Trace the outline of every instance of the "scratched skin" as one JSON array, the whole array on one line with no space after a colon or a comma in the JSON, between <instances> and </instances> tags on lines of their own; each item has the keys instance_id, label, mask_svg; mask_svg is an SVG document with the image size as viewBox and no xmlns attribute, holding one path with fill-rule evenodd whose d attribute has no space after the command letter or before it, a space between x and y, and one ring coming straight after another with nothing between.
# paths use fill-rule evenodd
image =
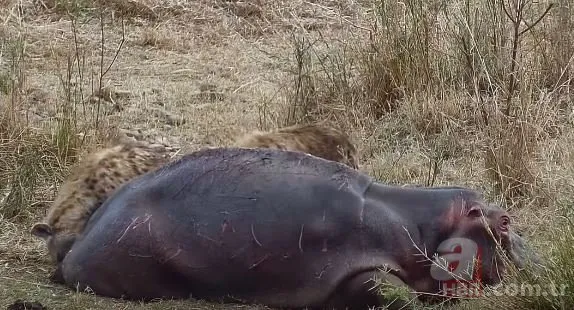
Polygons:
<instances>
[{"instance_id":1,"label":"scratched skin","mask_svg":"<svg viewBox=\"0 0 574 310\"><path fill-rule=\"evenodd\" d=\"M383 302L370 289L372 284L364 283L384 266L392 269L388 279L421 292L437 293L438 285L429 275L429 262L421 258L420 248L431 254L446 236L465 236L473 239L481 246L486 259L482 277L488 285L500 281L497 256L492 253L494 244L477 225L477 219L464 217L470 211L482 210L494 227L506 215L501 209L483 205L479 193L459 187L425 189L387 186L373 181L370 177L344 165L302 153L265 149L220 148L196 152L127 184L96 211L56 272L64 283L72 288L88 286L95 293L104 296L147 300L155 298L195 298L263 304L274 307L347 307L361 309ZM502 234L503 244L512 257L524 257L512 247L513 234Z\"/></svg>"}]
</instances>

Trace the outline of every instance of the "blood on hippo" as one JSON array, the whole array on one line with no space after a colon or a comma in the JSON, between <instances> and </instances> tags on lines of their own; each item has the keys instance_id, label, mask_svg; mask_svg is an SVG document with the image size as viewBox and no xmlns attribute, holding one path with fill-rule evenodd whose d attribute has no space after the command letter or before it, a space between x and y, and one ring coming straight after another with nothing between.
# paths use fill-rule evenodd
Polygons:
<instances>
[{"instance_id":1,"label":"blood on hippo","mask_svg":"<svg viewBox=\"0 0 574 310\"><path fill-rule=\"evenodd\" d=\"M273 307L359 309L384 305L389 301L379 295L369 279L377 277L415 292L421 302L431 295L441 297L442 278L431 270L433 254L446 255L453 241L468 240L480 254L479 284L492 285L500 282L506 268L498 264L502 258L496 249L498 242L511 258L523 257L524 247L514 247L512 225L507 212L484 201L479 192L461 187L435 188L410 188L386 185L347 165L303 153L270 149L216 148L192 153L128 183L113 194L91 217L84 230L57 269L65 284L73 289L90 287L93 292L102 296L140 300L193 297L208 300L234 300Z\"/></svg>"}]
</instances>

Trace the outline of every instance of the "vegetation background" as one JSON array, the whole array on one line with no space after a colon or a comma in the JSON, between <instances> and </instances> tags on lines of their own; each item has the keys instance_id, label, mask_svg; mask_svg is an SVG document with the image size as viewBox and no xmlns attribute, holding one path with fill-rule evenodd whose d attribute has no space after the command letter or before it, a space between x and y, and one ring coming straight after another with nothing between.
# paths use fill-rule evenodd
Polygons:
<instances>
[{"instance_id":1,"label":"vegetation background","mask_svg":"<svg viewBox=\"0 0 574 310\"><path fill-rule=\"evenodd\" d=\"M422 185L464 185L484 191L489 199L501 202L514 216L514 224L542 255L548 264L541 274L517 273L507 281L518 283L568 285L564 296L508 296L483 298L460 302L455 309L572 309L574 303L574 239L573 226L574 144L573 112L574 2L567 0L426 0L355 0L195 0L0 0L0 307L5 307L16 299L37 300L52 309L193 309L264 308L212 304L196 301L169 301L141 304L79 294L47 282L51 269L42 242L29 235L30 225L42 217L71 166L85 154L122 136L172 147L175 156L207 146L225 146L240 134L256 129L269 129L296 123L320 121L345 129L360 147L362 170L386 183Z\"/></svg>"}]
</instances>

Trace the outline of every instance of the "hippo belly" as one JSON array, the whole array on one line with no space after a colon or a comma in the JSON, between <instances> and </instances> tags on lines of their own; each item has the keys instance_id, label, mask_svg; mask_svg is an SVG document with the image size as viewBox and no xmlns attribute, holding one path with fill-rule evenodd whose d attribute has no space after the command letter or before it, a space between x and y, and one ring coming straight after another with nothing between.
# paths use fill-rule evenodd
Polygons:
<instances>
[{"instance_id":1,"label":"hippo belly","mask_svg":"<svg viewBox=\"0 0 574 310\"><path fill-rule=\"evenodd\" d=\"M382 250L380 234L365 225L366 208L364 195L372 182L370 178L343 165L300 153L269 150L213 149L191 154L157 171L144 175L121 188L96 211L60 267L65 282L72 287L89 288L99 295L132 299L175 298L237 299L247 302L286 307L321 306L346 278L381 267L390 261ZM387 249L393 247L392 241L386 240Z\"/></svg>"}]
</instances>

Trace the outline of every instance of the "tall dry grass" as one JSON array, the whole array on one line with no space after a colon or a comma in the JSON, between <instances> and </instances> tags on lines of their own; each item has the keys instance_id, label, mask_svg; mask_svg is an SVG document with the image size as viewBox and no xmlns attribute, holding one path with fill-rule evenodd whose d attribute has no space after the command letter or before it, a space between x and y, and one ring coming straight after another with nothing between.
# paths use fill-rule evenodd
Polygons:
<instances>
[{"instance_id":1,"label":"tall dry grass","mask_svg":"<svg viewBox=\"0 0 574 310\"><path fill-rule=\"evenodd\" d=\"M26 81L26 31L22 30L7 33L0 41L0 54L7 59L8 69L0 75L0 166L0 218L14 222L20 222L37 217L39 212L47 207L46 202L38 201L38 197L52 197L71 167L83 153L114 138L116 133L113 126L101 126L104 115L100 96L94 96L102 92L104 78L112 66L123 44L123 39L119 44L110 64L104 61L106 48L104 26L106 18L104 12L100 10L101 39L100 52L100 62L95 68L88 65L85 60L85 54L90 51L76 40L72 42L64 57L65 68L59 68L59 89L62 99L55 103L56 116L54 120L39 124L28 121L28 113L26 103L28 88ZM68 8L66 12L72 21L70 31L75 34L77 21L82 12Z\"/></svg>"},{"instance_id":2,"label":"tall dry grass","mask_svg":"<svg viewBox=\"0 0 574 310\"><path fill-rule=\"evenodd\" d=\"M355 30L350 41L335 43L302 31L293 38L293 71L295 78L289 90L285 123L304 122L327 119L341 126L361 132L363 161L373 162L370 173L385 182L433 185L467 179L467 185L485 190L489 198L500 201L505 207L524 218L522 228L539 241L539 248L548 264L542 274L526 273L513 277L509 281L528 281L542 285L552 283L567 285L566 296L520 296L511 298L490 298L478 307L525 309L564 309L573 305L574 278L570 271L574 260L571 255L572 233L572 163L569 156L573 144L571 120L572 103L574 6L568 1L495 0L479 1L464 0L450 1L374 1L371 27ZM450 180L448 173L458 175ZM396 158L388 161L384 156Z\"/></svg>"},{"instance_id":3,"label":"tall dry grass","mask_svg":"<svg viewBox=\"0 0 574 310\"><path fill-rule=\"evenodd\" d=\"M511 202L532 196L541 187L531 165L544 142L561 134L562 128L568 117L569 83L572 77L571 24L562 11L572 8L566 1L558 5L519 0L477 2L466 0L421 2L409 1L381 1L376 3L372 27L367 34L341 46L306 35L294 36L294 75L285 123L326 119L358 126L369 126L376 131L377 121L398 116L402 117L403 134L419 135L424 142L447 131L453 137L473 144L471 151L480 152L487 170L487 175L499 195ZM554 40L557 29L566 34L563 40ZM540 198L548 193L536 193Z\"/></svg>"}]
</instances>

